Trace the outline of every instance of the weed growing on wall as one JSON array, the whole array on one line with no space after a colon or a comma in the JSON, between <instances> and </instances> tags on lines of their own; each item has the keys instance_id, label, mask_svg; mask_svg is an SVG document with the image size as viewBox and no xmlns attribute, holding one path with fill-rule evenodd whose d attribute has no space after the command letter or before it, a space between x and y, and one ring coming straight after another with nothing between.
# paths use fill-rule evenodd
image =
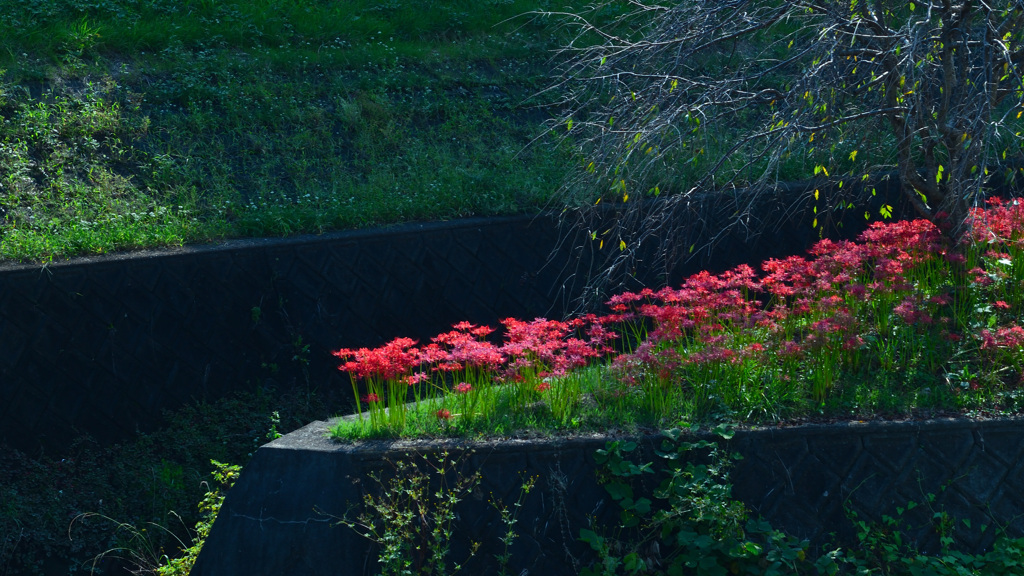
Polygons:
<instances>
[{"instance_id":1,"label":"weed growing on wall","mask_svg":"<svg viewBox=\"0 0 1024 576\"><path fill-rule=\"evenodd\" d=\"M498 564L498 576L509 576L508 565L512 559L511 546L518 536L515 526L518 521L518 515L523 503L524 498L532 491L536 484L537 477L524 477L517 500L513 503L511 509L500 500L490 499L491 506L500 514L501 523L505 526L506 530L500 539L502 546L502 551L494 556Z\"/></svg>"},{"instance_id":2,"label":"weed growing on wall","mask_svg":"<svg viewBox=\"0 0 1024 576\"><path fill-rule=\"evenodd\" d=\"M907 574L913 576L960 576L977 574L988 576L1019 574L1024 570L1024 538L1012 539L1000 533L989 552L978 554L965 553L957 548L956 532L960 529L972 530L971 521L964 519L958 521L944 510L934 508L935 494L928 494L924 504L910 501L896 509L894 514L884 516L876 522L865 519L847 506L847 516L854 525L859 546L848 551L845 555L840 553L832 554L831 570L859 574ZM921 544L908 535L908 513L919 507L928 508L926 516L931 529L938 536L939 550L934 554L923 553ZM989 526L978 526L978 530L985 533Z\"/></svg>"},{"instance_id":3,"label":"weed growing on wall","mask_svg":"<svg viewBox=\"0 0 1024 576\"><path fill-rule=\"evenodd\" d=\"M143 528L127 522L117 522L108 517L93 513L82 514L72 522L72 530L76 522L97 519L115 524L115 547L98 554L90 563L90 570L95 572L107 557L115 558L123 564L134 574L151 574L155 576L188 576L206 540L219 512L227 491L233 486L241 471L241 466L225 464L211 459L214 469L212 476L216 485L208 491L198 505L200 518L196 523L189 543L185 543L164 526L151 521ZM180 550L165 550L159 542L168 535L180 545Z\"/></svg>"},{"instance_id":4,"label":"weed growing on wall","mask_svg":"<svg viewBox=\"0 0 1024 576\"><path fill-rule=\"evenodd\" d=\"M408 455L403 459L389 463L390 469L373 473L357 480L363 491L362 502L336 522L355 531L375 546L371 556L376 558L376 566L382 576L458 574L485 544L466 535L457 508L467 497L482 498L478 491L482 478L479 472L469 472L464 461L473 452L466 452L456 457L444 451L434 455ZM504 530L498 537L499 541L486 544L486 548L494 550L493 559L494 573L504 576L510 574L509 565L515 560L511 547L519 536L516 527L524 501L536 485L537 477L523 476L516 500L510 505L491 495L488 501ZM465 550L465 557L452 558L452 554ZM488 558L476 561L488 563Z\"/></svg>"},{"instance_id":5,"label":"weed growing on wall","mask_svg":"<svg viewBox=\"0 0 1024 576\"><path fill-rule=\"evenodd\" d=\"M411 457L393 463L393 471L371 473L368 479L374 486L365 487L361 508L354 518L343 517L338 522L354 530L378 547L378 565L383 576L453 574L459 572L462 564L476 553L480 543L471 543L468 558L453 561L449 556L456 520L456 506L476 489L481 479L479 473L464 473L460 458L450 456L448 452L442 452L435 458L429 456Z\"/></svg>"},{"instance_id":6,"label":"weed growing on wall","mask_svg":"<svg viewBox=\"0 0 1024 576\"><path fill-rule=\"evenodd\" d=\"M589 526L580 530L580 539L589 544L597 558L581 572L587 576L602 576L646 574L724 576L728 575L909 576L986 576L1019 575L1024 567L1024 538L1012 539L1000 533L989 551L975 554L960 551L955 533L961 528L972 529L970 521L958 521L935 504L935 495L928 495L924 504L909 502L877 521L866 520L848 507L846 512L855 529L856 540L847 549L839 546L813 558L808 541L799 541L771 527L768 522L751 517L744 505L732 497L728 471L731 458L714 440L692 440L692 435L679 428L666 430L654 462L636 462L636 443L612 441L595 454L599 478L619 510L619 522L613 526ZM916 508L927 508L926 520L940 543L937 552L928 554L908 532L918 528L908 524L908 513ZM732 434L726 426L717 426L714 432L727 440ZM984 532L987 526L973 527Z\"/></svg>"},{"instance_id":7,"label":"weed growing on wall","mask_svg":"<svg viewBox=\"0 0 1024 576\"><path fill-rule=\"evenodd\" d=\"M210 463L215 467L213 477L218 486L207 492L198 507L201 515L201 520L197 522L191 544L183 549L183 555L178 557L171 557L164 555L161 559L161 564L155 571L157 576L188 576L202 548L222 505L226 492L233 486L241 471L241 466L224 464L214 460Z\"/></svg>"},{"instance_id":8,"label":"weed growing on wall","mask_svg":"<svg viewBox=\"0 0 1024 576\"><path fill-rule=\"evenodd\" d=\"M597 562L583 571L584 576L607 576L644 573L725 575L730 574L759 574L775 576L816 573L816 566L807 559L808 541L799 542L772 528L768 523L750 518L744 504L732 498L728 475L730 457L721 450L716 442L705 440L689 440L684 429L676 428L664 431L665 438L656 452L658 463L634 463L630 458L637 445L632 442L611 442L594 456L605 488L620 509L620 523L608 533L596 526L580 529L580 539L589 544L598 557ZM644 476L649 476L660 482L653 491L644 490ZM731 438L733 432L720 425L714 431L724 438Z\"/></svg>"}]
</instances>

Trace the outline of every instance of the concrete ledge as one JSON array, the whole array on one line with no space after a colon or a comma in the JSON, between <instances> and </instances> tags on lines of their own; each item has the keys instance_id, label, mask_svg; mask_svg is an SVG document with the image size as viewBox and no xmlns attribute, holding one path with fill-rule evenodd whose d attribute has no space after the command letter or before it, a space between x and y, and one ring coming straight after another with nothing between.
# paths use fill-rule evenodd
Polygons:
<instances>
[{"instance_id":1,"label":"concrete ledge","mask_svg":"<svg viewBox=\"0 0 1024 576\"><path fill-rule=\"evenodd\" d=\"M472 574L494 573L493 554L500 552L498 536L506 529L488 500L497 499L510 507L517 499L523 475L537 476L537 488L527 496L520 511L510 573L573 574L592 560L588 548L578 541L579 529L594 525L613 529L618 512L595 477L594 452L612 438L603 435L485 442L401 441L342 444L327 439L328 422L317 422L260 448L230 492L192 575L324 575L376 573L368 542L335 520L359 503L370 473L387 468L389 462L447 451L461 458L464 471L481 471L483 481L475 494L461 502L451 558L462 559L470 537L483 547L463 571ZM974 530L958 532L963 549L981 552L991 546L999 527L1015 538L1024 535L1024 464L1018 461L1024 446L1024 421L1016 419L981 421L955 419L938 421L815 425L738 431L726 448L744 457L733 468L734 495L778 528L823 547L832 535L849 543L853 528L845 518L844 505L856 511L861 518L877 520L909 501L924 503L929 494L936 495L932 508L945 510L957 519L970 519ZM937 546L937 536L927 527L932 511L923 505L905 515L909 534L926 549ZM655 460L652 450L657 437L640 438L640 460ZM984 534L976 527L989 525Z\"/></svg>"}]
</instances>

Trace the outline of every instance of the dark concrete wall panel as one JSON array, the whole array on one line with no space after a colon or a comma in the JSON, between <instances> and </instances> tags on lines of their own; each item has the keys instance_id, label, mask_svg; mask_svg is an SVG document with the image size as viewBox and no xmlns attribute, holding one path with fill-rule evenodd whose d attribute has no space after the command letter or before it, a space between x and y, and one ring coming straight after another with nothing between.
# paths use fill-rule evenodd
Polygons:
<instances>
[{"instance_id":1,"label":"dark concrete wall panel","mask_svg":"<svg viewBox=\"0 0 1024 576\"><path fill-rule=\"evenodd\" d=\"M196 576L237 574L318 575L377 573L369 542L336 521L361 501L362 490L376 490L368 475L414 455L447 452L462 460L464 473L480 471L483 479L478 491L461 502L453 540L452 560L461 561L469 539L481 543L481 550L462 570L474 574L495 574L494 555L503 551L499 540L507 529L488 501L499 501L510 508L518 499L523 476L537 476L536 488L521 502L509 574L572 574L595 558L578 539L580 529L590 527L612 536L616 530L618 510L596 479L594 453L609 439L597 437L459 443L452 441L385 441L346 445L327 439L327 423L317 422L260 448L227 497L192 574ZM776 528L812 542L812 553L833 549L834 544L857 546L847 507L869 522L878 522L912 500L921 505L905 513L903 530L927 552L938 552L937 535L930 520L933 512L944 511L957 521L958 548L977 553L990 549L1000 527L1011 537L1024 536L1024 465L1016 460L1024 441L1021 419L982 421L960 420L836 425L738 431L725 448L742 456L731 471L733 495ZM654 448L661 440L640 437L639 461L655 461ZM972 528L967 530L960 520L970 520Z\"/></svg>"}]
</instances>

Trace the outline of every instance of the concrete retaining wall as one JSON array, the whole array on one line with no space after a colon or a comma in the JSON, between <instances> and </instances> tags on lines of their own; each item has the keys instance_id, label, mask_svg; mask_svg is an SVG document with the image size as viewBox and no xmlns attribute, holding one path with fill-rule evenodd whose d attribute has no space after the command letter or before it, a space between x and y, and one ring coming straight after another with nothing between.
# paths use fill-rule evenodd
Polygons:
<instances>
[{"instance_id":1,"label":"concrete retaining wall","mask_svg":"<svg viewBox=\"0 0 1024 576\"><path fill-rule=\"evenodd\" d=\"M385 442L345 445L326 439L327 423L317 422L260 448L226 499L192 574L225 576L259 574L294 576L376 574L375 558L366 540L335 520L360 502L363 491L375 489L368 476L396 462L446 450L463 461L463 471L480 471L483 480L477 492L460 503L452 559L463 559L470 537L483 546L462 571L469 574L495 573L494 554L502 552L499 539L506 528L489 502L495 499L510 507L518 498L523 475L537 476L537 488L522 500L510 574L574 574L594 559L587 547L578 540L581 528L599 526L612 533L618 512L596 479L593 454L609 440L602 436L458 444L449 441ZM958 521L961 547L978 553L991 546L999 527L1015 538L1024 535L1024 464L1019 458L1024 447L1024 422L1018 420L920 422L816 425L737 432L726 448L743 456L731 473L735 495L754 512L795 537L810 539L817 549L835 538L848 544L854 535L843 506L856 511L861 518L874 522L910 501L923 504L933 494L935 501L905 514L907 533L927 551L938 544L929 520L933 511L944 510ZM653 461L652 438L645 438L640 460ZM963 529L962 519L970 520L974 530Z\"/></svg>"}]
</instances>

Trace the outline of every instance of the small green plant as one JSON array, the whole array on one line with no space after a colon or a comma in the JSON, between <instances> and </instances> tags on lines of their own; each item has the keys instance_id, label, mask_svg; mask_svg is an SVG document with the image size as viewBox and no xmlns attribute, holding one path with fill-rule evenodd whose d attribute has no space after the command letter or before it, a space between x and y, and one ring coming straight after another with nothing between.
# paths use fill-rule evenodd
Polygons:
<instances>
[{"instance_id":1,"label":"small green plant","mask_svg":"<svg viewBox=\"0 0 1024 576\"><path fill-rule=\"evenodd\" d=\"M71 529L77 524L87 524L96 519L115 523L114 537L115 546L95 556L90 565L94 573L102 560L108 557L115 557L134 566L133 574L152 574L156 576L188 576L203 546L222 505L226 491L230 489L240 474L241 466L225 464L211 459L214 470L212 474L217 486L208 491L198 506L200 519L196 524L190 545L186 544L165 526L152 522L141 528L129 522L118 522L105 515L96 513L79 514L72 522ZM169 536L181 546L180 553L173 556L166 554L159 542Z\"/></svg>"},{"instance_id":2,"label":"small green plant","mask_svg":"<svg viewBox=\"0 0 1024 576\"><path fill-rule=\"evenodd\" d=\"M1011 539L1001 535L995 542L991 551L983 554L969 554L956 549L954 534L957 524L947 511L934 509L935 494L930 494L925 498L930 514L928 520L938 536L940 548L937 554L926 554L919 548L918 543L906 535L907 525L906 514L922 505L913 501L897 507L895 515L882 515L881 520L874 522L864 519L847 505L847 515L854 525L859 546L844 554L833 555L830 573L890 576L987 576L1018 575L1024 571L1024 539ZM962 518L961 523L968 529L972 528L970 520ZM987 531L987 526L980 526L982 532Z\"/></svg>"},{"instance_id":3,"label":"small green plant","mask_svg":"<svg viewBox=\"0 0 1024 576\"><path fill-rule=\"evenodd\" d=\"M730 458L721 451L716 442L705 440L684 440L684 428L663 431L665 438L656 452L662 466L655 468L653 463L636 464L628 457L638 446L632 442L611 442L595 456L607 490L620 509L620 522L615 536L605 536L592 529L582 529L579 537L597 553L598 561L583 571L584 576L612 576L616 574L691 574L710 575L745 574L776 575L813 574L818 569L806 556L808 541L799 542L774 529L766 522L750 518L743 504L732 498L728 475ZM661 479L651 498L638 494L638 485L645 475ZM714 431L725 439L731 437L732 431L721 425Z\"/></svg>"},{"instance_id":4,"label":"small green plant","mask_svg":"<svg viewBox=\"0 0 1024 576\"><path fill-rule=\"evenodd\" d=\"M500 538L503 548L501 553L494 555L499 565L498 576L508 576L508 565L513 556L510 549L518 534L515 529L520 509L525 496L529 494L536 484L537 477L525 477L521 486L519 495L511 510L505 505L499 501L491 499L491 504L500 514L502 524L506 526L506 531Z\"/></svg>"},{"instance_id":5,"label":"small green plant","mask_svg":"<svg viewBox=\"0 0 1024 576\"><path fill-rule=\"evenodd\" d=\"M208 491L198 506L202 519L196 524L192 544L183 550L183 555L175 557L165 556L161 559L161 565L155 569L156 576L188 576L203 546L222 505L226 492L233 486L241 471L241 466L225 464L211 459L211 463L215 468L213 476L218 486Z\"/></svg>"},{"instance_id":6,"label":"small green plant","mask_svg":"<svg viewBox=\"0 0 1024 576\"><path fill-rule=\"evenodd\" d=\"M282 436L278 429L280 425L280 415L278 411L273 411L270 416L270 426L266 436L266 440L272 441Z\"/></svg>"},{"instance_id":7,"label":"small green plant","mask_svg":"<svg viewBox=\"0 0 1024 576\"><path fill-rule=\"evenodd\" d=\"M416 456L393 463L393 470L386 476L380 472L368 475L376 487L364 492L361 509L353 520L347 514L338 522L352 529L379 547L378 564L383 576L415 575L420 576L454 574L461 570L461 563L451 563L449 557L456 516L455 507L478 486L481 479L479 473L463 474L459 458L451 457L448 452L443 452L435 458L428 456ZM469 557L474 556L479 546L478 542L470 545Z\"/></svg>"}]
</instances>

